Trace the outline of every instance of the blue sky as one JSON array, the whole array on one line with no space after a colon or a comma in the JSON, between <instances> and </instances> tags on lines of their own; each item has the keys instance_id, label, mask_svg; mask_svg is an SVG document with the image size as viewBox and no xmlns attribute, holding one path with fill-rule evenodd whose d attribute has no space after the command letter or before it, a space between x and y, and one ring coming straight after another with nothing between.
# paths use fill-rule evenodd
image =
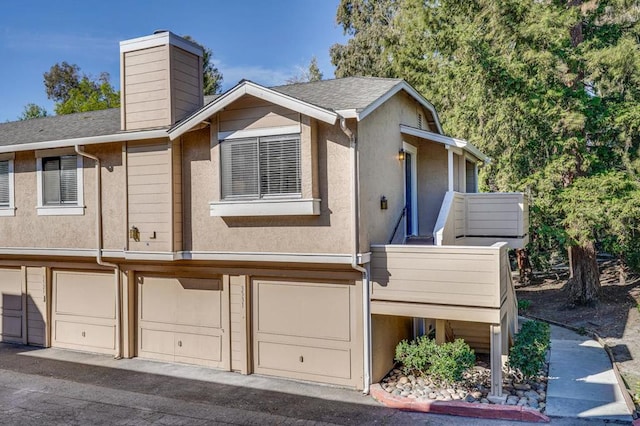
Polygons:
<instances>
[{"instance_id":1,"label":"blue sky","mask_svg":"<svg viewBox=\"0 0 640 426\"><path fill-rule=\"evenodd\" d=\"M341 28L335 24L335 13L340 0L294 0L172 1L158 0L152 1L118 0L98 1L36 1L22 0L18 1L3 1L0 16L0 57L4 59L0 71L0 122L16 120L27 103L37 103L52 113L54 104L46 98L42 76L53 64L63 61L76 64L88 75L97 76L103 71L109 72L113 85L119 88L119 41L151 34L158 29L167 29L179 35L189 35L212 50L215 64L223 73L225 90L244 78L266 85L280 84L307 66L312 56L316 56L325 78L334 77L328 51L332 44L346 41Z\"/></svg>"}]
</instances>

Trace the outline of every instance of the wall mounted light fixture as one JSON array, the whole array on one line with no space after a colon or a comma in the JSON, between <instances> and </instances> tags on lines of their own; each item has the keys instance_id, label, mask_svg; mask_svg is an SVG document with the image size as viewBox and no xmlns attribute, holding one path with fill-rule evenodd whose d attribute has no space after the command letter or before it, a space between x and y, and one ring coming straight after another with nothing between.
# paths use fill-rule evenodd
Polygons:
<instances>
[{"instance_id":1,"label":"wall mounted light fixture","mask_svg":"<svg viewBox=\"0 0 640 426\"><path fill-rule=\"evenodd\" d=\"M405 159L405 151L404 149L400 149L398 153L398 160L400 161L404 161Z\"/></svg>"},{"instance_id":2,"label":"wall mounted light fixture","mask_svg":"<svg viewBox=\"0 0 640 426\"><path fill-rule=\"evenodd\" d=\"M381 210L387 210L388 206L388 202L386 197L383 194L380 199L380 206Z\"/></svg>"}]
</instances>

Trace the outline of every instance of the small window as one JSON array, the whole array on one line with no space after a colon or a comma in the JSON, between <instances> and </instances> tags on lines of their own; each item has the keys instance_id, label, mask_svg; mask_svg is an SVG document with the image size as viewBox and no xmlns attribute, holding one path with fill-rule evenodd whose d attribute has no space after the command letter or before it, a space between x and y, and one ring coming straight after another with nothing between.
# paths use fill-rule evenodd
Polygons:
<instances>
[{"instance_id":1,"label":"small window","mask_svg":"<svg viewBox=\"0 0 640 426\"><path fill-rule=\"evenodd\" d=\"M42 158L42 164L43 206L78 205L77 168L77 155L67 155L65 156Z\"/></svg>"},{"instance_id":2,"label":"small window","mask_svg":"<svg viewBox=\"0 0 640 426\"><path fill-rule=\"evenodd\" d=\"M14 173L13 166L14 168L13 154L3 155L0 159L0 217L5 216L15 216L14 185Z\"/></svg>"},{"instance_id":3,"label":"small window","mask_svg":"<svg viewBox=\"0 0 640 426\"><path fill-rule=\"evenodd\" d=\"M82 157L66 150L36 151L37 169L37 181L38 199L37 211L38 215L84 215L83 184L83 178ZM57 156L59 151L63 151Z\"/></svg>"},{"instance_id":4,"label":"small window","mask_svg":"<svg viewBox=\"0 0 640 426\"><path fill-rule=\"evenodd\" d=\"M9 159L4 161L0 161L0 208L7 208L11 207L11 199L10 176L10 163Z\"/></svg>"},{"instance_id":5,"label":"small window","mask_svg":"<svg viewBox=\"0 0 640 426\"><path fill-rule=\"evenodd\" d=\"M222 198L226 200L243 199L256 199L301 196L300 149L300 135L283 135L222 141L221 146L222 190Z\"/></svg>"}]
</instances>

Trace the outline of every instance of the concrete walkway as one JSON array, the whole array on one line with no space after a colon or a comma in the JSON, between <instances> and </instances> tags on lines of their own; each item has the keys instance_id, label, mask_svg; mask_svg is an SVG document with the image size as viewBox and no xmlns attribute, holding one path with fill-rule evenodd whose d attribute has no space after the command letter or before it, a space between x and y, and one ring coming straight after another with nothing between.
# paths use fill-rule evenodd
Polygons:
<instances>
[{"instance_id":1,"label":"concrete walkway","mask_svg":"<svg viewBox=\"0 0 640 426\"><path fill-rule=\"evenodd\" d=\"M547 399L546 415L556 417L566 417L592 419L621 422L632 422L631 412L625 401L608 356L603 347L596 341L563 328L551 325L551 336L550 365Z\"/></svg>"}]
</instances>

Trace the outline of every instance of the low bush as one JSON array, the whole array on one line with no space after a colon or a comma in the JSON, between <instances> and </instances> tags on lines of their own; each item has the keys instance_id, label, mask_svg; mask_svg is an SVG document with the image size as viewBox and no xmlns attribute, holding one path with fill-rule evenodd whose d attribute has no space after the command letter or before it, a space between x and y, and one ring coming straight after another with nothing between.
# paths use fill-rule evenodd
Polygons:
<instances>
[{"instance_id":1,"label":"low bush","mask_svg":"<svg viewBox=\"0 0 640 426\"><path fill-rule=\"evenodd\" d=\"M397 345L395 359L402 364L403 374L429 375L433 379L449 383L460 381L464 372L475 364L475 355L473 350L461 339L439 345L424 335L410 342L405 339Z\"/></svg>"},{"instance_id":2,"label":"low bush","mask_svg":"<svg viewBox=\"0 0 640 426\"><path fill-rule=\"evenodd\" d=\"M522 324L520 332L516 334L514 344L510 351L508 362L509 367L519 372L523 378L529 378L535 376L544 365L545 358L550 342L550 328L549 324L538 321L527 321Z\"/></svg>"},{"instance_id":3,"label":"low bush","mask_svg":"<svg viewBox=\"0 0 640 426\"><path fill-rule=\"evenodd\" d=\"M531 301L526 299L522 299L518 300L518 310L523 311L527 311L531 305Z\"/></svg>"}]
</instances>

